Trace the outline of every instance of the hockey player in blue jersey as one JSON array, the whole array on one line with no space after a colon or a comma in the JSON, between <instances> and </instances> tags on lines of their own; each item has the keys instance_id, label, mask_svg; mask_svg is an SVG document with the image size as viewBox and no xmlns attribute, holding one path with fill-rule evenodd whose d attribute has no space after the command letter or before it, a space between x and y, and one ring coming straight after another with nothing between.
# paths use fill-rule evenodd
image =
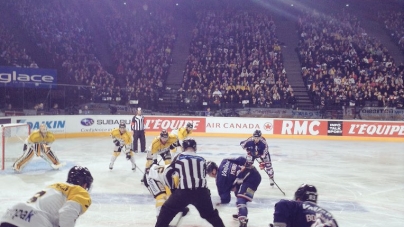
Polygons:
<instances>
[{"instance_id":1,"label":"hockey player in blue jersey","mask_svg":"<svg viewBox=\"0 0 404 227\"><path fill-rule=\"evenodd\" d=\"M274 217L273 224L269 224L272 227L338 227L336 220L333 217L331 213L317 205L317 198L318 196L316 188L312 185L302 184L295 193L295 200L281 200L275 204Z\"/></svg>"},{"instance_id":2,"label":"hockey player in blue jersey","mask_svg":"<svg viewBox=\"0 0 404 227\"><path fill-rule=\"evenodd\" d=\"M247 202L251 202L256 191L261 181L261 176L258 171L253 165L253 160L251 156L247 156L247 158L241 157L234 159L224 159L219 166L213 162L207 162L207 174L212 177L216 178L216 183L221 202L219 203L225 204L229 203L231 199L231 192L233 191L237 198L237 202L238 214L233 216L239 219L240 227L246 227L248 220L247 214L248 216Z\"/></svg>"},{"instance_id":3,"label":"hockey player in blue jersey","mask_svg":"<svg viewBox=\"0 0 404 227\"><path fill-rule=\"evenodd\" d=\"M246 140L242 141L240 144L242 148L246 150L248 155L252 156L253 160L257 160L259 164L261 171L262 169L266 172L270 179L270 185L273 186L274 184L274 173L270 156L268 149L268 145L265 138L262 137L262 134L260 130L255 130L252 137L250 137Z\"/></svg>"}]
</instances>

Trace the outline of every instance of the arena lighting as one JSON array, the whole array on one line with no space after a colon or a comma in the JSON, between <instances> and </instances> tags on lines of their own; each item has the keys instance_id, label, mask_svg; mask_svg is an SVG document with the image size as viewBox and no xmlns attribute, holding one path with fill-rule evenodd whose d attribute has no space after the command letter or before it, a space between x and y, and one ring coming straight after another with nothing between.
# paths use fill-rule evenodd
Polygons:
<instances>
[{"instance_id":1,"label":"arena lighting","mask_svg":"<svg viewBox=\"0 0 404 227\"><path fill-rule=\"evenodd\" d=\"M349 4L346 4L346 7L349 7Z\"/></svg>"},{"instance_id":2,"label":"arena lighting","mask_svg":"<svg viewBox=\"0 0 404 227\"><path fill-rule=\"evenodd\" d=\"M176 7L177 6L180 4L176 3Z\"/></svg>"}]
</instances>

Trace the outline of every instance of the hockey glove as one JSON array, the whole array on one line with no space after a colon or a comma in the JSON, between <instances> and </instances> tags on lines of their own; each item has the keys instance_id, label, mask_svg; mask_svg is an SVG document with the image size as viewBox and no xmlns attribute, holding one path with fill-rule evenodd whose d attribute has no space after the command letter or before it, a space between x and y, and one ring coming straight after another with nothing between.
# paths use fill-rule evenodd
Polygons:
<instances>
[{"instance_id":1,"label":"hockey glove","mask_svg":"<svg viewBox=\"0 0 404 227\"><path fill-rule=\"evenodd\" d=\"M244 179L242 178L236 178L234 182L233 181L233 185L238 185L242 184Z\"/></svg>"},{"instance_id":2,"label":"hockey glove","mask_svg":"<svg viewBox=\"0 0 404 227\"><path fill-rule=\"evenodd\" d=\"M126 155L126 159L129 160L131 159L131 152L127 152Z\"/></svg>"},{"instance_id":3,"label":"hockey glove","mask_svg":"<svg viewBox=\"0 0 404 227\"><path fill-rule=\"evenodd\" d=\"M120 146L120 141L116 139L114 139L113 142L115 145L116 146Z\"/></svg>"}]
</instances>

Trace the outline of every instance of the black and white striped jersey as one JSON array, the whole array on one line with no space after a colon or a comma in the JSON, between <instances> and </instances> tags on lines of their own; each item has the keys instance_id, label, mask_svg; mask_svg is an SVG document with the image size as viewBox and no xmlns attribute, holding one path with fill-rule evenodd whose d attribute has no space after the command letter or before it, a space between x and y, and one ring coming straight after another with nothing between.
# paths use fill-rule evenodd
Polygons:
<instances>
[{"instance_id":1,"label":"black and white striped jersey","mask_svg":"<svg viewBox=\"0 0 404 227\"><path fill-rule=\"evenodd\" d=\"M131 127L133 131L143 131L144 129L144 116L142 115L136 115L132 118Z\"/></svg>"},{"instance_id":2,"label":"black and white striped jersey","mask_svg":"<svg viewBox=\"0 0 404 227\"><path fill-rule=\"evenodd\" d=\"M172 189L190 189L207 188L206 169L206 160L202 157L197 155L195 152L185 151L176 156L170 165L165 169L164 174L166 184ZM176 177L178 180L178 187L174 180Z\"/></svg>"}]
</instances>

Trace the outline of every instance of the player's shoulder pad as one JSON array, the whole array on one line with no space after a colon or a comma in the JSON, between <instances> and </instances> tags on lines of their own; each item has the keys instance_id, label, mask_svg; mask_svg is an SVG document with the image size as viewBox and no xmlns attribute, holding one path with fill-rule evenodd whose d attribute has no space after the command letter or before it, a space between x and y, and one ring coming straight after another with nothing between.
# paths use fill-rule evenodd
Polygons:
<instances>
[{"instance_id":1,"label":"player's shoulder pad","mask_svg":"<svg viewBox=\"0 0 404 227\"><path fill-rule=\"evenodd\" d=\"M71 191L68 196L67 199L71 201L74 201L80 204L82 208L82 213L85 213L90 206L91 204L91 199L89 194L87 190L86 190L82 187L77 185L73 185Z\"/></svg>"}]
</instances>

